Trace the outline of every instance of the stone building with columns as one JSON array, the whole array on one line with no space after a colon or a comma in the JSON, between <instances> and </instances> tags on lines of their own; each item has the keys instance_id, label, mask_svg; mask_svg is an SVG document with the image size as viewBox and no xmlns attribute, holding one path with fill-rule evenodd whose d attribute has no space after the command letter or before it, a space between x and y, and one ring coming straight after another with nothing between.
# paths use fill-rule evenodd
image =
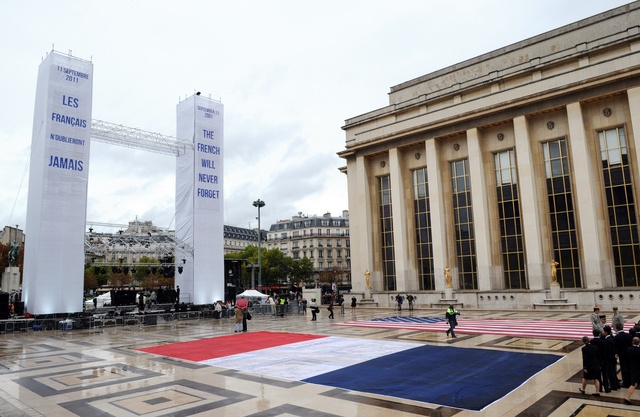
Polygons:
<instances>
[{"instance_id":1,"label":"stone building with columns","mask_svg":"<svg viewBox=\"0 0 640 417\"><path fill-rule=\"evenodd\" d=\"M640 199L640 2L634 2L391 87L388 106L345 120L346 146L339 154L346 161L349 201L353 291L364 294L380 306L388 306L396 293L416 294L419 305L441 305L443 300L469 308L500 309L542 308L589 309L596 305L638 310L640 294L640 243L636 200ZM450 267L453 290L452 299L445 299L444 267ZM559 293L551 294L551 269L555 261ZM365 271L370 270L370 289L366 289Z\"/></svg>"}]
</instances>

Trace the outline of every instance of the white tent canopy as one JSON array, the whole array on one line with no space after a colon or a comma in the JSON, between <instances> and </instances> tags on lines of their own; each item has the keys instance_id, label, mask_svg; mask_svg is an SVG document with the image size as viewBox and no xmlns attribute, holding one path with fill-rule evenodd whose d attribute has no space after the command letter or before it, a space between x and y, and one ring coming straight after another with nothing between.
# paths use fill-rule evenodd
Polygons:
<instances>
[{"instance_id":1,"label":"white tent canopy","mask_svg":"<svg viewBox=\"0 0 640 417\"><path fill-rule=\"evenodd\" d=\"M249 300L260 299L264 299L268 297L268 295L262 293L256 290L249 289L251 290L246 290L240 294L237 295L236 298L241 298L241 297Z\"/></svg>"}]
</instances>

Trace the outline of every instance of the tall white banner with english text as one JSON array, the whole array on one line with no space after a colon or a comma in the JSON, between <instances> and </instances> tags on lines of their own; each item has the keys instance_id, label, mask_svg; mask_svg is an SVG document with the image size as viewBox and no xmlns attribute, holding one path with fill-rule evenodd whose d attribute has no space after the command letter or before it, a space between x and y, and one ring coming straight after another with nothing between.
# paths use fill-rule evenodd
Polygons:
<instances>
[{"instance_id":1,"label":"tall white banner with english text","mask_svg":"<svg viewBox=\"0 0 640 417\"><path fill-rule=\"evenodd\" d=\"M84 240L86 216L92 110L93 63L52 51L39 66L31 149L24 264L23 297L28 312L35 314L45 314L81 312L83 308L84 263Z\"/></svg>"},{"instance_id":2,"label":"tall white banner with english text","mask_svg":"<svg viewBox=\"0 0 640 417\"><path fill-rule=\"evenodd\" d=\"M224 299L224 269L223 170L223 124L224 108L222 103L195 94L177 105L177 138L193 141L193 149L189 149L177 157L176 190L176 237L178 241L175 252L176 269L175 274L176 285L180 287L180 301L185 303L208 304Z\"/></svg>"}]
</instances>

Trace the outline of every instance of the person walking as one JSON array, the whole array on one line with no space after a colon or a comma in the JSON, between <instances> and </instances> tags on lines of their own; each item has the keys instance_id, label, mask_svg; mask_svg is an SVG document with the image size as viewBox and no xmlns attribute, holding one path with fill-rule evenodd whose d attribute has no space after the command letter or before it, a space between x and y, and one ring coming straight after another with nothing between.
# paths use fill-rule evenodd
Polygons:
<instances>
[{"instance_id":1,"label":"person walking","mask_svg":"<svg viewBox=\"0 0 640 417\"><path fill-rule=\"evenodd\" d=\"M311 322L312 321L316 321L317 317L317 314L319 310L315 298L312 298L310 303L309 306L311 310L312 316Z\"/></svg>"},{"instance_id":2,"label":"person walking","mask_svg":"<svg viewBox=\"0 0 640 417\"><path fill-rule=\"evenodd\" d=\"M409 307L409 311L413 311L414 307L413 302L414 304L414 296L410 294L407 294L407 299Z\"/></svg>"},{"instance_id":3,"label":"person walking","mask_svg":"<svg viewBox=\"0 0 640 417\"><path fill-rule=\"evenodd\" d=\"M625 404L631 405L631 397L637 386L640 381L640 337L634 337L632 341L632 346L627 348L627 358L629 366L630 384L628 388L626 397L624 400Z\"/></svg>"},{"instance_id":4,"label":"person walking","mask_svg":"<svg viewBox=\"0 0 640 417\"><path fill-rule=\"evenodd\" d=\"M329 306L328 304L327 310L329 311L329 315L328 318L330 319L334 319L334 315L333 300L330 299L329 302Z\"/></svg>"},{"instance_id":5,"label":"person walking","mask_svg":"<svg viewBox=\"0 0 640 417\"><path fill-rule=\"evenodd\" d=\"M610 326L606 325L603 329L603 333L605 343L604 360L603 370L602 374L603 378L604 389L607 393L613 390L617 390L620 388L616 370L617 361L615 341L612 335L612 330Z\"/></svg>"},{"instance_id":6,"label":"person walking","mask_svg":"<svg viewBox=\"0 0 640 417\"><path fill-rule=\"evenodd\" d=\"M604 385L603 381L604 381L603 375L604 369L604 355L606 348L606 343L599 330L596 329L592 331L593 337L590 341L590 344L598 348L598 356L600 368L601 371L599 377L600 392L604 391Z\"/></svg>"},{"instance_id":7,"label":"person walking","mask_svg":"<svg viewBox=\"0 0 640 417\"><path fill-rule=\"evenodd\" d=\"M582 394L586 394L586 387L589 381L593 381L595 388L595 392L592 396L600 396L600 375L601 371L598 347L592 344L587 336L582 337L583 346L582 351L582 363L583 369L582 386L578 389Z\"/></svg>"},{"instance_id":8,"label":"person walking","mask_svg":"<svg viewBox=\"0 0 640 417\"><path fill-rule=\"evenodd\" d=\"M244 313L242 308L236 307L235 306L234 313L235 328L234 333L238 333L242 332L243 324Z\"/></svg>"},{"instance_id":9,"label":"person walking","mask_svg":"<svg viewBox=\"0 0 640 417\"><path fill-rule=\"evenodd\" d=\"M351 299L351 306L352 312L355 312L356 307L357 303L357 300L354 294Z\"/></svg>"},{"instance_id":10,"label":"person walking","mask_svg":"<svg viewBox=\"0 0 640 417\"><path fill-rule=\"evenodd\" d=\"M621 388L627 388L631 385L627 353L627 349L632 346L632 341L633 337L624 331L623 324L618 321L615 328L616 332L614 339L620 367L620 372L622 379Z\"/></svg>"},{"instance_id":11,"label":"person walking","mask_svg":"<svg viewBox=\"0 0 640 417\"><path fill-rule=\"evenodd\" d=\"M448 309L446 311L445 317L447 321L449 324L449 329L446 331L447 337L451 334L452 338L457 338L457 337L454 332L454 330L458 323L457 322L457 317L460 313L455 309L453 305L450 305Z\"/></svg>"}]
</instances>

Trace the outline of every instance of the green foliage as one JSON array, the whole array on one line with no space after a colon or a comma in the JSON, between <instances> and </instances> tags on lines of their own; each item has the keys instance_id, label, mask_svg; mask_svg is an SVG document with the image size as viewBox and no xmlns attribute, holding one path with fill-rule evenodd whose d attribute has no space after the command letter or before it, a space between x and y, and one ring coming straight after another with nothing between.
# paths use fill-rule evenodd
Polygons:
<instances>
[{"instance_id":1,"label":"green foliage","mask_svg":"<svg viewBox=\"0 0 640 417\"><path fill-rule=\"evenodd\" d=\"M313 282L313 275L314 269L313 264L308 257L304 257L301 259L297 259L293 260L291 268L291 272L290 277L292 282L302 286L308 283Z\"/></svg>"},{"instance_id":2,"label":"green foliage","mask_svg":"<svg viewBox=\"0 0 640 417\"><path fill-rule=\"evenodd\" d=\"M282 251L276 248L269 250L261 248L262 252L261 256L262 266L262 285L285 285L290 282L294 284L311 282L313 279L313 263L306 257L299 259L293 259L284 255ZM251 270L253 265L257 265L258 261L258 247L253 245L246 247L243 251L224 255L226 259L231 259L244 260L242 267L242 282L245 287L249 287L251 282ZM257 285L257 269L254 273L254 277Z\"/></svg>"}]
</instances>

